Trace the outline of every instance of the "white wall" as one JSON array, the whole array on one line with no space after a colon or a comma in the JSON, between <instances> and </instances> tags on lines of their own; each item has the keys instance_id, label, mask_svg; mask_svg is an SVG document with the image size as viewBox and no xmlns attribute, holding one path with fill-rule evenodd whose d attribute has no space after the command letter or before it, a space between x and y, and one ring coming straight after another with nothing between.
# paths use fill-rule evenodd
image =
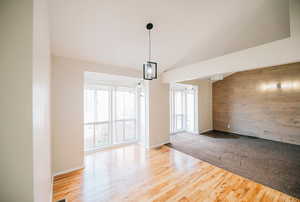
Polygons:
<instances>
[{"instance_id":1,"label":"white wall","mask_svg":"<svg viewBox=\"0 0 300 202\"><path fill-rule=\"evenodd\" d=\"M1 27L0 48L1 55L0 64L0 90L1 94L0 105L0 120L1 124L0 129L1 138L0 143L0 158L1 162L0 183L0 201L16 201L33 202L33 160L32 151L33 147L32 130L32 53L33 47L32 38L33 20L32 22L33 12L33 1L4 0L0 2L0 23Z\"/></svg>"},{"instance_id":2,"label":"white wall","mask_svg":"<svg viewBox=\"0 0 300 202\"><path fill-rule=\"evenodd\" d=\"M5 0L0 2L0 19L1 29L0 48L1 52L0 67L0 89L1 93L0 106L0 119L1 123L0 132L1 136L0 145L1 170L0 175L0 200L5 202L16 201L30 202L35 201L50 201L51 189L49 138L49 54L47 22L47 15L42 12L46 10L46 1L39 2L31 0L22 1L12 0Z\"/></svg>"},{"instance_id":3,"label":"white wall","mask_svg":"<svg viewBox=\"0 0 300 202\"><path fill-rule=\"evenodd\" d=\"M157 79L158 80L153 80L149 82L149 112L148 110L149 116L149 147L153 147L164 144L169 142L170 128L169 124L170 124L169 101L169 84L162 83L161 80Z\"/></svg>"},{"instance_id":4,"label":"white wall","mask_svg":"<svg viewBox=\"0 0 300 202\"><path fill-rule=\"evenodd\" d=\"M198 80L195 80L180 82L186 84L197 85L198 87L198 123L199 133L211 130L213 129L212 110L212 83L207 79L202 79Z\"/></svg>"},{"instance_id":5,"label":"white wall","mask_svg":"<svg viewBox=\"0 0 300 202\"><path fill-rule=\"evenodd\" d=\"M45 201L49 201L52 197L52 187L51 158L50 112L50 56L49 33L48 10L48 0L34 0L33 14L33 85L33 93L32 97L33 105L33 167L34 179L33 183L34 189L34 201L38 202Z\"/></svg>"},{"instance_id":6,"label":"white wall","mask_svg":"<svg viewBox=\"0 0 300 202\"><path fill-rule=\"evenodd\" d=\"M52 95L52 129L53 137L52 141L53 169L53 173L56 174L74 169L79 168L84 166L84 158L83 115L83 101L84 79L84 71L92 72L96 72L112 74L135 77L141 77L140 72L130 69L120 68L103 64L97 64L78 60L59 57L52 57L52 81L51 85Z\"/></svg>"},{"instance_id":7,"label":"white wall","mask_svg":"<svg viewBox=\"0 0 300 202\"><path fill-rule=\"evenodd\" d=\"M198 82L198 108L199 112L198 117L199 123L199 130L200 134L202 132L208 131L213 129L212 112L212 83L208 80L203 80Z\"/></svg>"}]
</instances>

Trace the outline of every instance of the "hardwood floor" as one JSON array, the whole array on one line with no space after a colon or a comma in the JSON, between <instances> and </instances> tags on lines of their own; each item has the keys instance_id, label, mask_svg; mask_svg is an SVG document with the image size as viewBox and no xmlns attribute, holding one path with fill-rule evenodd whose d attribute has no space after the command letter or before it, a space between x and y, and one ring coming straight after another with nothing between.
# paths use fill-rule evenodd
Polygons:
<instances>
[{"instance_id":1,"label":"hardwood floor","mask_svg":"<svg viewBox=\"0 0 300 202\"><path fill-rule=\"evenodd\" d=\"M218 167L234 173L238 175L272 188L295 197L300 198L300 145L294 145L257 138L250 137L218 131L210 131L202 134L180 133L170 136L170 142L169 146L177 150Z\"/></svg>"},{"instance_id":2,"label":"hardwood floor","mask_svg":"<svg viewBox=\"0 0 300 202\"><path fill-rule=\"evenodd\" d=\"M86 156L84 169L55 177L53 191L53 202L66 197L69 201L82 201L86 202L111 201L185 201L296 201L300 202L300 200L292 197L285 194L229 172L165 146L158 149L147 150L137 145L132 145L124 147L95 153Z\"/></svg>"}]
</instances>

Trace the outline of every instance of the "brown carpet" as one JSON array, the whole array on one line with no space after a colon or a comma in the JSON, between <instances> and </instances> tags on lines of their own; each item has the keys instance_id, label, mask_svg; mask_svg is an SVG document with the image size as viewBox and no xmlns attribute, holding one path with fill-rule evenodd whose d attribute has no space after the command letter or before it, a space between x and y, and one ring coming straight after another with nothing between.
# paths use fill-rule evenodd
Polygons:
<instances>
[{"instance_id":1,"label":"brown carpet","mask_svg":"<svg viewBox=\"0 0 300 202\"><path fill-rule=\"evenodd\" d=\"M288 144L262 139L215 131L211 131L200 135L198 134L180 133L175 135L171 135L171 142L168 146L190 155L194 157L230 171L234 173L270 187L293 196L300 198L300 146L296 145Z\"/></svg>"}]
</instances>

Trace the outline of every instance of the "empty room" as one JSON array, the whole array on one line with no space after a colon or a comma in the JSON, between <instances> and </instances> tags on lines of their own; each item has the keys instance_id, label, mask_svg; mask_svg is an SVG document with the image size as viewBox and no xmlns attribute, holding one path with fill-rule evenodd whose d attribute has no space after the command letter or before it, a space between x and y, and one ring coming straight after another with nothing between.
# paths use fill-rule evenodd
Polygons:
<instances>
[{"instance_id":1,"label":"empty room","mask_svg":"<svg viewBox=\"0 0 300 202\"><path fill-rule=\"evenodd\" d=\"M167 0L163 1L131 0L120 1L114 0L1 0L0 5L0 48L1 52L0 71L1 97L0 102L1 134L0 202L92 202L195 201L225 201L232 202L273 201L278 202L289 201L300 202L300 0L231 0L227 1L207 0Z\"/></svg>"}]
</instances>

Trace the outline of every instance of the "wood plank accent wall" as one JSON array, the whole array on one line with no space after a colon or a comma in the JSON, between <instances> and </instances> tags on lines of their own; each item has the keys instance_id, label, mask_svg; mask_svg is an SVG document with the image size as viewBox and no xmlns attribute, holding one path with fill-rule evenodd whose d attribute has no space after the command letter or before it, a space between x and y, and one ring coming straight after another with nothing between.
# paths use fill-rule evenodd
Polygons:
<instances>
[{"instance_id":1,"label":"wood plank accent wall","mask_svg":"<svg viewBox=\"0 0 300 202\"><path fill-rule=\"evenodd\" d=\"M213 128L216 130L224 131L278 141L300 145L300 63L289 64L234 73L223 80L213 83Z\"/></svg>"}]
</instances>

